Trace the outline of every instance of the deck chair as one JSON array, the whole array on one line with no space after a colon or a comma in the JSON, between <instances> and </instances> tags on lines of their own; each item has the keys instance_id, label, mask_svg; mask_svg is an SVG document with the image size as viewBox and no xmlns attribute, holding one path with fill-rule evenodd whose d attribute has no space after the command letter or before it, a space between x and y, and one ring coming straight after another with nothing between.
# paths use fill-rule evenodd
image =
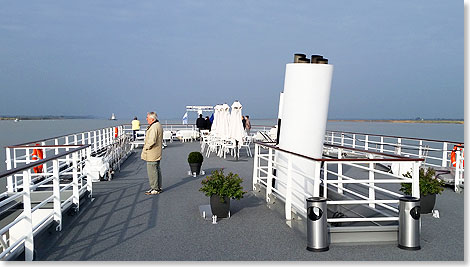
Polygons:
<instances>
[{"instance_id":1,"label":"deck chair","mask_svg":"<svg viewBox=\"0 0 470 267\"><path fill-rule=\"evenodd\" d=\"M239 155L239 150L244 147L246 149L248 157L252 157L251 148L250 148L252 141L252 136L245 136L242 143L239 147L238 149L238 153Z\"/></svg>"},{"instance_id":2,"label":"deck chair","mask_svg":"<svg viewBox=\"0 0 470 267\"><path fill-rule=\"evenodd\" d=\"M226 153L230 153L233 157L235 154L234 155L236 147L235 144L235 140L231 139L226 139L228 140L223 140L221 144L221 148L219 151L218 156L221 157L223 156L225 160L226 156Z\"/></svg>"},{"instance_id":3,"label":"deck chair","mask_svg":"<svg viewBox=\"0 0 470 267\"><path fill-rule=\"evenodd\" d=\"M211 135L208 139L207 146L206 157L210 157L210 153L214 152L214 153L218 154L222 144L222 141L220 137Z\"/></svg>"},{"instance_id":4,"label":"deck chair","mask_svg":"<svg viewBox=\"0 0 470 267\"><path fill-rule=\"evenodd\" d=\"M171 143L173 141L172 138L172 132L170 131L164 131L163 134L163 145L166 146L167 146L167 141L169 141Z\"/></svg>"}]
</instances>

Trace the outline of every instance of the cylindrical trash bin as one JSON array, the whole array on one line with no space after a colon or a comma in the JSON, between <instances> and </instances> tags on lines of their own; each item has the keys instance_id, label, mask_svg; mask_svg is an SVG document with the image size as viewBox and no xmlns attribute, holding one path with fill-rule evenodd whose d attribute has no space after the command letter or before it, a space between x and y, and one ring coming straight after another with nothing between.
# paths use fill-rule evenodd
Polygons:
<instances>
[{"instance_id":1,"label":"cylindrical trash bin","mask_svg":"<svg viewBox=\"0 0 470 267\"><path fill-rule=\"evenodd\" d=\"M328 237L327 222L326 198L322 197L311 197L306 199L307 203L307 250L316 252L329 251Z\"/></svg>"},{"instance_id":2,"label":"cylindrical trash bin","mask_svg":"<svg viewBox=\"0 0 470 267\"><path fill-rule=\"evenodd\" d=\"M420 250L420 230L421 226L420 215L420 201L417 197L406 196L399 199L399 222L398 243L398 247L402 249L409 250Z\"/></svg>"}]
</instances>

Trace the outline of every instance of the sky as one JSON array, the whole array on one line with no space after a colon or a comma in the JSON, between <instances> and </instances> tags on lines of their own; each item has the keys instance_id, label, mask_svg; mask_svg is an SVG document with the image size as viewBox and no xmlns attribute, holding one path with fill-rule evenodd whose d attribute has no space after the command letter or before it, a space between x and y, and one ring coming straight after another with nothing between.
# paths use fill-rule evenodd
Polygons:
<instances>
[{"instance_id":1,"label":"sky","mask_svg":"<svg viewBox=\"0 0 470 267\"><path fill-rule=\"evenodd\" d=\"M409 0L263 1L194 1L99 1L34 1L0 0L0 115L67 115L109 117L114 112L118 119L144 117L147 111L156 111L160 119L177 119L183 116L186 105L214 105L239 100L243 106L243 113L253 119L277 118L279 95L283 89L286 64L292 62L295 53L324 55L334 67L329 107L329 119L370 119L445 118L460 119L464 117L464 1Z\"/></svg>"}]
</instances>

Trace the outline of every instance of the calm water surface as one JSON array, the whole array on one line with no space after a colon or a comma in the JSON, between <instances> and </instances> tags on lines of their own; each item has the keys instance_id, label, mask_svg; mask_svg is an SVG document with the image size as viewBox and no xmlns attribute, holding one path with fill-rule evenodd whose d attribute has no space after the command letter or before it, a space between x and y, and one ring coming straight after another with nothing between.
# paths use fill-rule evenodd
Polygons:
<instances>
[{"instance_id":1,"label":"calm water surface","mask_svg":"<svg viewBox=\"0 0 470 267\"><path fill-rule=\"evenodd\" d=\"M18 144L48 138L79 132L123 124L130 124L129 120L118 120L114 121L94 119L71 119L67 120L36 120L13 122L15 121L0 121L0 171L6 170L5 157L5 146ZM328 122L327 127L328 130L336 130L365 133L402 136L405 137L416 137L426 139L432 139L464 142L464 124L437 124L399 123L373 122ZM255 120L251 120L253 125L275 125L276 119ZM169 123L181 123L181 120L161 120L162 124ZM141 123L146 123L142 120Z\"/></svg>"}]
</instances>

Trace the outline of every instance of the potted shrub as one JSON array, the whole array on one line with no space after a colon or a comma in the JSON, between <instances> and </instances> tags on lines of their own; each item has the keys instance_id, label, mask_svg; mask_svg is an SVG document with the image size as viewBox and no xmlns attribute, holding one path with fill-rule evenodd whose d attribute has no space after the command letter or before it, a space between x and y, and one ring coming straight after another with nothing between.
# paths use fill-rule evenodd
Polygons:
<instances>
[{"instance_id":1,"label":"potted shrub","mask_svg":"<svg viewBox=\"0 0 470 267\"><path fill-rule=\"evenodd\" d=\"M204 160L203 156L200 152L196 151L192 152L190 152L188 156L188 162L190 167L191 173L196 173L196 175L199 175L200 173L201 168L203 160Z\"/></svg>"},{"instance_id":2,"label":"potted shrub","mask_svg":"<svg viewBox=\"0 0 470 267\"><path fill-rule=\"evenodd\" d=\"M227 218L230 210L230 198L240 200L246 192L243 191L243 187L240 185L243 181L238 175L231 172L227 175L224 174L223 169L215 170L201 182L203 186L198 190L204 192L206 196L210 197L210 202L212 214L220 218Z\"/></svg>"},{"instance_id":3,"label":"potted shrub","mask_svg":"<svg viewBox=\"0 0 470 267\"><path fill-rule=\"evenodd\" d=\"M439 179L435 177L436 171L432 168L428 168L425 170L424 168L420 168L419 173L420 202L421 210L421 214L431 213L434 208L436 198L436 194L441 194L444 189L444 182ZM400 190L406 195L412 195L412 187L411 183L402 183ZM411 172L408 172L402 176L412 178Z\"/></svg>"}]
</instances>

